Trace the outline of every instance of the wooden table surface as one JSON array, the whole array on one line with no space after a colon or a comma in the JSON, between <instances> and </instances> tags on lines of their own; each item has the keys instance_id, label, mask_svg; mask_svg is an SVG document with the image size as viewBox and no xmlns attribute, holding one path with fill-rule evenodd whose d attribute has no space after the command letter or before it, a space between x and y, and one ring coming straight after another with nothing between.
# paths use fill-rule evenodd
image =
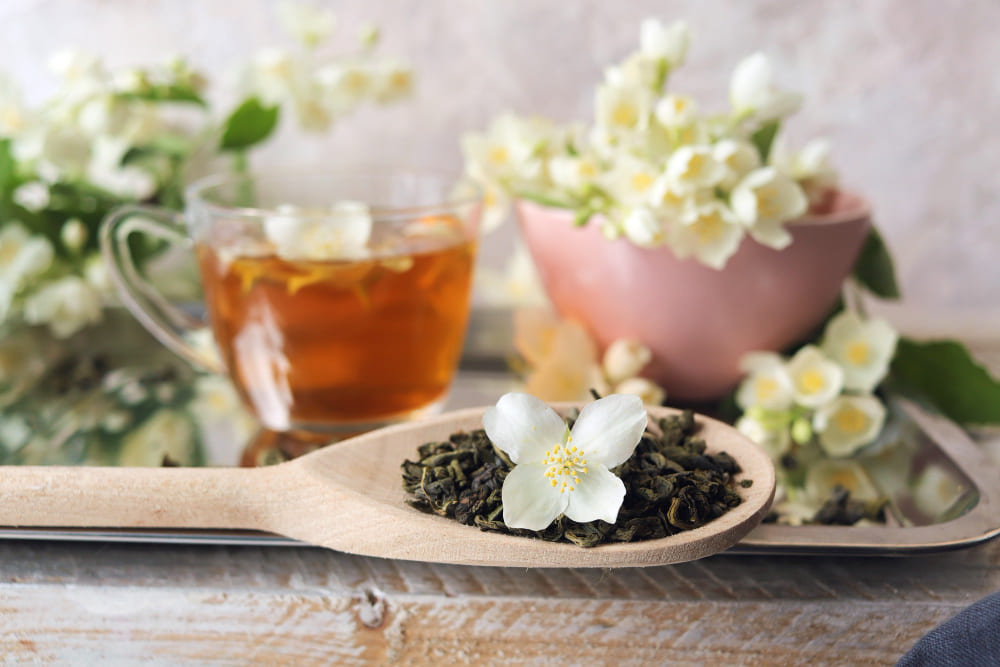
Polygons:
<instances>
[{"instance_id":1,"label":"wooden table surface","mask_svg":"<svg viewBox=\"0 0 1000 667\"><path fill-rule=\"evenodd\" d=\"M476 568L381 560L304 547L241 547L0 541L0 653L5 663L131 664L222 663L476 665L503 664L629 665L652 664L892 664L924 633L978 599L1000 589L1000 540L965 550L903 558L810 556L719 556L680 565L613 571ZM997 369L1000 354L988 359Z\"/></svg>"}]
</instances>

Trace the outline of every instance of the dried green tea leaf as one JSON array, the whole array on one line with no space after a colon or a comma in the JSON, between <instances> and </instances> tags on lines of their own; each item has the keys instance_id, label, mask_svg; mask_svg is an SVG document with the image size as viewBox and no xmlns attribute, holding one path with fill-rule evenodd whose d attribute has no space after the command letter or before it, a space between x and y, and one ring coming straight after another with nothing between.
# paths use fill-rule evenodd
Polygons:
<instances>
[{"instance_id":1,"label":"dried green tea leaf","mask_svg":"<svg viewBox=\"0 0 1000 667\"><path fill-rule=\"evenodd\" d=\"M653 424L659 435L647 428L632 457L614 471L626 486L626 495L615 524L598 521L578 523L561 516L543 531L510 529L503 522L501 489L505 478L513 467L508 457L494 447L483 429L452 434L446 442L429 442L418 447L418 461L404 461L401 466L404 489L411 495L407 502L420 511L438 514L481 529L554 541L565 541L587 548L609 542L627 542L659 538L701 526L741 503L742 499L733 487L733 475L741 471L735 460L726 453L707 454L704 439L697 437L699 428L691 411L660 419ZM579 413L573 410L568 419L571 427ZM740 485L746 489L753 481L741 480Z\"/></svg>"}]
</instances>

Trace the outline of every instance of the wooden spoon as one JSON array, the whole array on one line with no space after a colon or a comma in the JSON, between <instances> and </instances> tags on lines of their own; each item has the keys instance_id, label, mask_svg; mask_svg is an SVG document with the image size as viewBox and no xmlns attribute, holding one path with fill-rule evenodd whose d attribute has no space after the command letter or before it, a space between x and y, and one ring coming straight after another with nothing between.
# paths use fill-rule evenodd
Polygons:
<instances>
[{"instance_id":1,"label":"wooden spoon","mask_svg":"<svg viewBox=\"0 0 1000 667\"><path fill-rule=\"evenodd\" d=\"M79 527L245 529L267 531L340 551L376 557L458 564L529 567L631 567L681 562L707 556L732 546L761 521L773 497L776 476L768 455L730 426L701 416L697 418L709 452L727 451L744 470L736 479L752 479L750 488L735 487L745 502L705 526L661 539L584 548L573 545L487 532L439 516L425 514L406 505L399 468L405 458L415 459L418 444L447 438L452 432L481 428L482 407L376 430L279 465L260 468L145 468L0 466L0 525L27 527ZM678 412L667 408L652 408L649 415L657 418ZM573 406L555 406L562 412Z\"/></svg>"}]
</instances>

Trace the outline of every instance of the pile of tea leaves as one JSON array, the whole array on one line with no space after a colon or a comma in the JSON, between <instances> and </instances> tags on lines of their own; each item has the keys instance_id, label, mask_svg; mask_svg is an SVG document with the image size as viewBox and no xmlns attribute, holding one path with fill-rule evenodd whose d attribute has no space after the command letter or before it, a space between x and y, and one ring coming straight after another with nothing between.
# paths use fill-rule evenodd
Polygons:
<instances>
[{"instance_id":1,"label":"pile of tea leaves","mask_svg":"<svg viewBox=\"0 0 1000 667\"><path fill-rule=\"evenodd\" d=\"M660 538L702 526L740 504L742 499L733 488L732 476L741 471L736 461L726 453L707 454L704 440L696 436L699 428L691 411L652 422L659 434L648 427L631 458L612 471L624 481L626 494L615 525L599 520L580 524L561 516L542 532L509 528L503 523L502 485L513 465L506 455L492 445L484 430L453 433L448 441L425 443L418 448L419 461L407 461L402 464L403 486L411 496L407 502L416 509L450 518L486 530L539 538L550 541L567 541L586 548L609 542L627 542ZM569 420L571 426L578 413L572 413ZM750 486L751 480L742 480L741 485Z\"/></svg>"}]
</instances>

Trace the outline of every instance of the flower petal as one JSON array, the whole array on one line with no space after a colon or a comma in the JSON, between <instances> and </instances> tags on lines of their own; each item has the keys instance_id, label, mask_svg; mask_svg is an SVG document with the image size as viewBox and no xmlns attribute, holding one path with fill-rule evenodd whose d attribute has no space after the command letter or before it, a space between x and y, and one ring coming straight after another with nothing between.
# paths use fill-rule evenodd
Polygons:
<instances>
[{"instance_id":1,"label":"flower petal","mask_svg":"<svg viewBox=\"0 0 1000 667\"><path fill-rule=\"evenodd\" d=\"M545 477L546 466L526 464L516 466L506 477L502 488L503 520L508 527L532 530L542 530L567 509L569 498L574 493L562 493L556 488L552 487L549 479Z\"/></svg>"},{"instance_id":2,"label":"flower petal","mask_svg":"<svg viewBox=\"0 0 1000 667\"><path fill-rule=\"evenodd\" d=\"M636 395L614 394L592 402L584 407L572 430L570 437L573 445L577 447L590 462L610 468L617 466L629 458L637 445L646 427L648 417L641 399Z\"/></svg>"},{"instance_id":3,"label":"flower petal","mask_svg":"<svg viewBox=\"0 0 1000 667\"><path fill-rule=\"evenodd\" d=\"M522 393L508 393L501 397L495 407L488 408L483 417L483 425L491 442L508 455L515 464L539 462L544 456L546 451L555 445L564 443L568 434L567 426L563 419L543 401L531 395Z\"/></svg>"},{"instance_id":4,"label":"flower petal","mask_svg":"<svg viewBox=\"0 0 1000 667\"><path fill-rule=\"evenodd\" d=\"M576 522L587 522L599 519L609 523L615 522L626 493L624 482L602 465L592 465L590 469L575 486L573 491L562 494L569 497L568 504L564 510L567 517Z\"/></svg>"}]
</instances>

